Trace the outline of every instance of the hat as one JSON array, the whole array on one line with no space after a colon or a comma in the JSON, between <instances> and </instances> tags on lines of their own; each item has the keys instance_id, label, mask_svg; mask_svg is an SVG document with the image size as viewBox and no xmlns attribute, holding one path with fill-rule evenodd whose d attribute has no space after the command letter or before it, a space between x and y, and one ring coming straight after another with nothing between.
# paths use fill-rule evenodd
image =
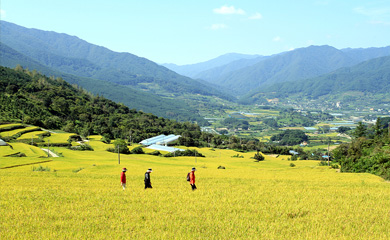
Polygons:
<instances>
[{"instance_id":1,"label":"hat","mask_svg":"<svg viewBox=\"0 0 390 240\"><path fill-rule=\"evenodd\" d=\"M150 168L146 171L148 172L152 172L152 169Z\"/></svg>"},{"instance_id":2,"label":"hat","mask_svg":"<svg viewBox=\"0 0 390 240\"><path fill-rule=\"evenodd\" d=\"M123 168L122 171L125 172L128 170L125 168Z\"/></svg>"},{"instance_id":3,"label":"hat","mask_svg":"<svg viewBox=\"0 0 390 240\"><path fill-rule=\"evenodd\" d=\"M194 166L191 171L196 171L196 168Z\"/></svg>"}]
</instances>

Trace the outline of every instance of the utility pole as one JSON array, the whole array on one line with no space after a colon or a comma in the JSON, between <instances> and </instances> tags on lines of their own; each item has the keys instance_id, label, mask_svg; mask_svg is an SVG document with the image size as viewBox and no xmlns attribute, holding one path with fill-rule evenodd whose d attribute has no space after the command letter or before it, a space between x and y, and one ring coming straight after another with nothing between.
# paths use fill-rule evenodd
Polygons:
<instances>
[{"instance_id":1,"label":"utility pole","mask_svg":"<svg viewBox=\"0 0 390 240\"><path fill-rule=\"evenodd\" d=\"M48 157L50 157L50 152L49 148L50 140L48 138L48 149L47 154L48 152Z\"/></svg>"},{"instance_id":2,"label":"utility pole","mask_svg":"<svg viewBox=\"0 0 390 240\"><path fill-rule=\"evenodd\" d=\"M330 139L328 142L328 151L327 156L328 162L328 166L330 166L330 160L329 151Z\"/></svg>"}]
</instances>

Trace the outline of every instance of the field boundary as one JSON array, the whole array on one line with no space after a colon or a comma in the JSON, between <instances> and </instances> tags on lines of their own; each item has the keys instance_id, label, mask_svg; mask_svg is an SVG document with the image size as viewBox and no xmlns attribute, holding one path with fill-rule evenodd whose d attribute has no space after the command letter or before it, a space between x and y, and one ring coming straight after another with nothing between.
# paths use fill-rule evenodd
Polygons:
<instances>
[{"instance_id":1,"label":"field boundary","mask_svg":"<svg viewBox=\"0 0 390 240\"><path fill-rule=\"evenodd\" d=\"M1 167L0 169L5 169L19 167L23 166L32 165L36 164L50 162L54 160L45 160L47 161L43 161L31 163L22 164L10 166L5 167Z\"/></svg>"}]
</instances>

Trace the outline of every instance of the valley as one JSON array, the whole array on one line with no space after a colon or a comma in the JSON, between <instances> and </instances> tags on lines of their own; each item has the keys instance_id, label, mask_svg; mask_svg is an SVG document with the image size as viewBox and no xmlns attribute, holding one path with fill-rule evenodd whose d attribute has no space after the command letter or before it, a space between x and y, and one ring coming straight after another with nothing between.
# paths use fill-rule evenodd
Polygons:
<instances>
[{"instance_id":1,"label":"valley","mask_svg":"<svg viewBox=\"0 0 390 240\"><path fill-rule=\"evenodd\" d=\"M389 235L390 157L390 46L361 48L337 48L327 45L314 45L287 50L268 55L228 53L206 61L187 65L160 64L128 52L115 51L68 34L24 27L1 19L0 24L0 206L0 237L6 239L287 239L387 239ZM161 135L174 137L169 143L160 142L152 149L143 144L145 140ZM153 189L143 189L145 172L151 168ZM184 178L195 167L197 191ZM234 11L243 18L245 11L226 6L213 12ZM126 189L122 187L119 176L124 171L127 175ZM274 37L274 43L281 41L281 37ZM225 25L214 25L229 31ZM154 43L166 40L152 38ZM107 29L98 29L106 35ZM132 36L132 41L142 36Z\"/></svg>"}]
</instances>

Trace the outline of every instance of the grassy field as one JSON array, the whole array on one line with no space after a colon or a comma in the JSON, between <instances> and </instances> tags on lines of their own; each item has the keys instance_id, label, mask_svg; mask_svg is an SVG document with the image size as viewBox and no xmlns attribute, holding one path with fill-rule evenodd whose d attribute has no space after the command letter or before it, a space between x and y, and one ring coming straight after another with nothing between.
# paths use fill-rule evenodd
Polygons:
<instances>
[{"instance_id":1,"label":"grassy field","mask_svg":"<svg viewBox=\"0 0 390 240\"><path fill-rule=\"evenodd\" d=\"M184 157L169 158L146 155L121 155L120 165L116 154L105 151L110 146L99 141L101 136L90 136L90 144L95 150L83 152L55 147L56 152L63 152L64 158L39 158L40 154L29 154L23 159L31 161L52 160L51 162L5 169L0 169L0 239L194 239L388 239L390 235L390 185L379 177L369 174L352 174L340 173L333 169L318 166L318 161L287 161L287 156L272 157L267 155L264 162L253 162L253 153L238 153L245 158L231 158L238 152L206 148L198 149L206 158ZM198 190L192 191L185 179L192 166L197 167L196 180ZM148 167L153 169L151 176L153 189L143 190L143 175ZM120 174L123 167L127 168L127 189L123 191L120 185ZM15 151L26 152L30 145L19 143L14 146ZM0 163L15 164L13 158L7 158L0 154ZM51 170L47 172L32 171L33 166L40 166ZM222 165L227 169L217 169ZM0 147L1 154L5 148ZM291 162L297 166L291 167Z\"/></svg>"}]
</instances>

